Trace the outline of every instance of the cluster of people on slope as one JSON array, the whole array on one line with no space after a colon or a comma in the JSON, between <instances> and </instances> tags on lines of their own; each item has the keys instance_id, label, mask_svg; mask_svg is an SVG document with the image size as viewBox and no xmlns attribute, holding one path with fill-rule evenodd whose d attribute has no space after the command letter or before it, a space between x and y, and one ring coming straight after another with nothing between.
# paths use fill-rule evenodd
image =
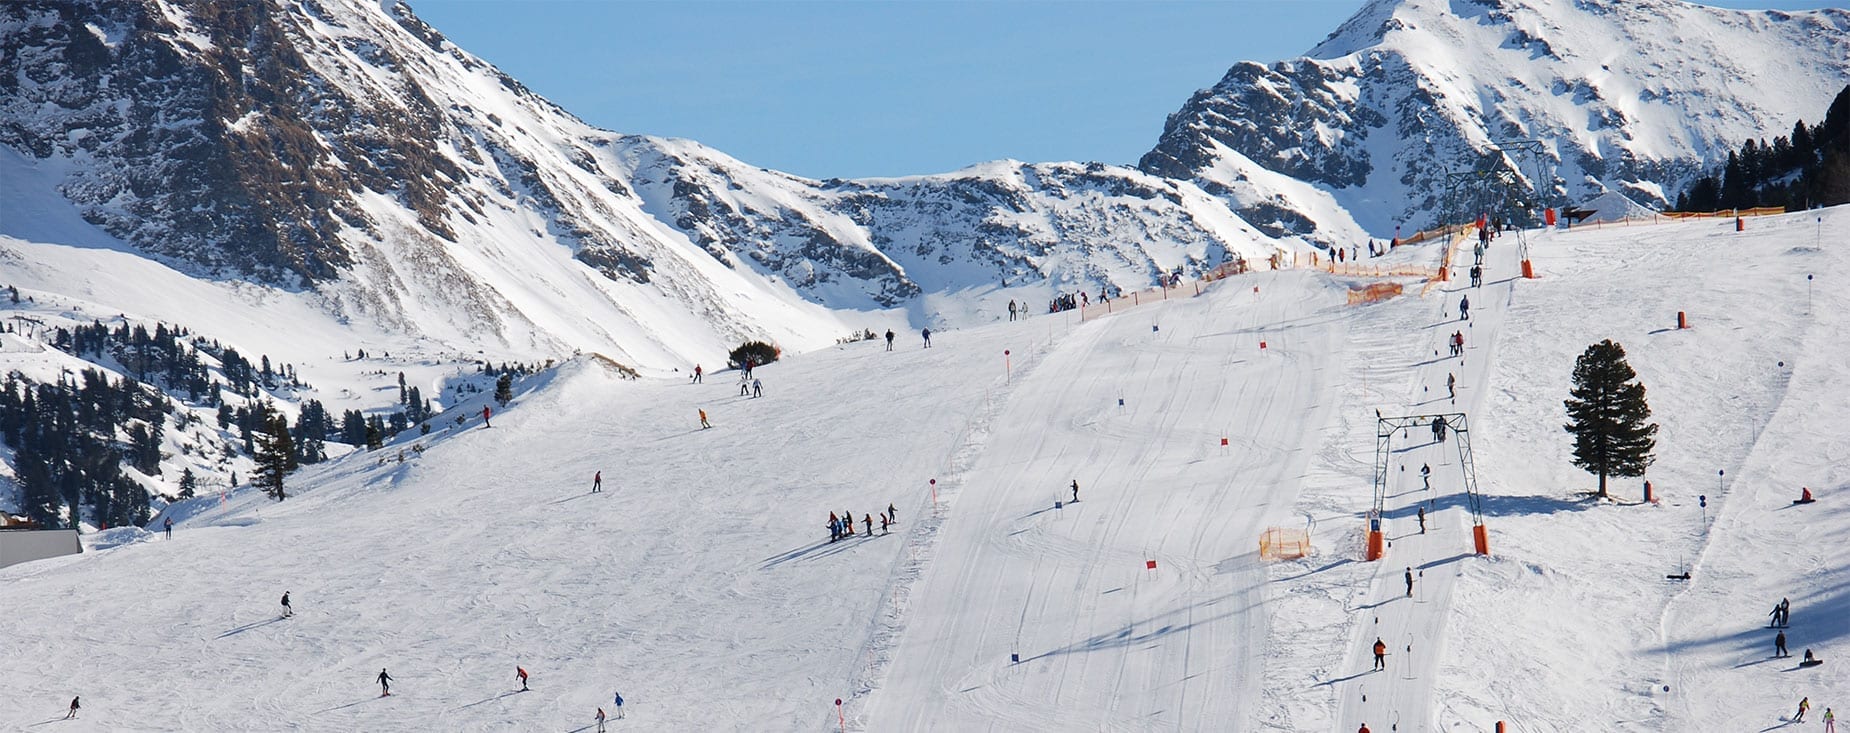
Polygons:
<instances>
[{"instance_id":1,"label":"cluster of people on slope","mask_svg":"<svg viewBox=\"0 0 1850 733\"><path fill-rule=\"evenodd\" d=\"M851 511L839 515L830 511L828 523L831 544L856 535L854 527L856 522ZM881 533L888 534L891 525L897 523L896 508L890 503L888 508L879 517ZM870 538L873 534L874 515L868 514L861 520L864 526L863 536Z\"/></svg>"}]
</instances>

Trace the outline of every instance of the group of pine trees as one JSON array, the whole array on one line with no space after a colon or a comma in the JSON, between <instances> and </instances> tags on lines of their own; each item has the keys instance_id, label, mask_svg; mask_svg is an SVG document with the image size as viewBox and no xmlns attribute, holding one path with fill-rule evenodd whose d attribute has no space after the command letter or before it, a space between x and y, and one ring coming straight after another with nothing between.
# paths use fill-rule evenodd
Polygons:
<instances>
[{"instance_id":1,"label":"group of pine trees","mask_svg":"<svg viewBox=\"0 0 1850 733\"><path fill-rule=\"evenodd\" d=\"M1790 135L1776 137L1770 144L1763 138L1746 140L1738 151L1732 151L1720 172L1698 179L1688 190L1678 195L1675 209L1679 211L1708 212L1735 209L1778 206L1792 211L1850 202L1850 86L1846 86L1829 108L1822 123L1808 126L1803 120L1796 123Z\"/></svg>"},{"instance_id":2,"label":"group of pine trees","mask_svg":"<svg viewBox=\"0 0 1850 733\"><path fill-rule=\"evenodd\" d=\"M47 528L65 526L84 516L101 526L143 525L149 519L149 494L120 470L124 462L147 475L160 475L162 435L169 406L164 394L149 385L125 378L113 381L101 370L85 369L72 380L34 384L10 373L0 385L0 438L12 447L22 513ZM127 446L117 436L128 435Z\"/></svg>"}]
</instances>

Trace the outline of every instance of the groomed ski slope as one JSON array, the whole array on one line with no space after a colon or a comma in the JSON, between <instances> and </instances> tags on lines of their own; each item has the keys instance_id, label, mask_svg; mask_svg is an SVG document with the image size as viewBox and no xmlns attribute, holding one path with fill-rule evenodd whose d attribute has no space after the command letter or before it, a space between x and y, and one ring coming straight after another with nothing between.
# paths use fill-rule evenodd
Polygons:
<instances>
[{"instance_id":1,"label":"groomed ski slope","mask_svg":"<svg viewBox=\"0 0 1850 733\"><path fill-rule=\"evenodd\" d=\"M1148 305L1083 324L1065 314L936 334L932 350L903 333L895 353L866 342L796 356L760 370L767 396L740 399L732 373L709 374L707 384L619 380L589 358L527 383L494 425L423 438L429 449L397 463L398 444L296 474L297 495L279 505L247 491L180 524L171 543L127 529L92 536L88 554L0 569L1 728L80 730L584 730L615 689L629 702L616 730L829 730L837 697L849 730L1356 730L1485 730L1504 719L1516 730L1764 730L1810 694L1809 727L1850 683L1840 654L1850 630L1850 601L1840 539L1850 527L1839 415L1845 413L1840 245L1850 216L1838 211L1752 220L1744 234L1722 221L1530 235L1540 280L1516 281L1514 236L1492 245L1487 285L1475 291L1464 359L1443 356L1463 281L1369 306L1344 305L1344 280L1310 272L1267 273L1225 282L1198 298ZM1653 477L1662 505L1639 505L1637 480L1614 480L1616 504L1585 501L1594 480L1570 465L1561 404L1575 355L1608 336L1625 344L1663 429ZM1391 472L1385 562L1357 562L1374 456L1374 414L1452 412L1445 374L1459 375L1457 409L1468 413L1493 556L1472 557L1455 450L1412 434L1394 463L1434 466L1433 489ZM1809 646L1831 662L1812 670L1773 660L1764 614L1781 595L1793 599L1793 654ZM900 513L893 535L829 545L823 525L830 510L872 514L892 502ZM1317 553L1301 561L1256 561L1259 530L1311 525ZM1395 651L1375 674L1366 647L1379 635ZM86 701L79 721L54 723L74 693ZM275 620L281 591L293 591L297 617ZM370 680L383 666L398 679L389 699ZM533 692L513 693L515 664L532 672ZM1799 484L1812 486L1820 503L1791 508ZM1424 537L1411 514L1421 500L1430 508ZM1676 310L1688 311L1696 328L1672 331ZM1409 601L1400 574L1423 572ZM586 493L598 469L606 491Z\"/></svg>"}]
</instances>

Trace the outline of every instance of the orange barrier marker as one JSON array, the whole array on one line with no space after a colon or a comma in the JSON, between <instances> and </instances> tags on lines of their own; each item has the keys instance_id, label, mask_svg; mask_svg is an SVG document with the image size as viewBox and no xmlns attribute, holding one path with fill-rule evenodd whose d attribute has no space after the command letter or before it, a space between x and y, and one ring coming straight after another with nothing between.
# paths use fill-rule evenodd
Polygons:
<instances>
[{"instance_id":1,"label":"orange barrier marker","mask_svg":"<svg viewBox=\"0 0 1850 733\"><path fill-rule=\"evenodd\" d=\"M1474 526L1473 530L1475 550L1477 554L1486 556L1490 554L1489 549L1487 530L1486 526L1480 523Z\"/></svg>"}]
</instances>

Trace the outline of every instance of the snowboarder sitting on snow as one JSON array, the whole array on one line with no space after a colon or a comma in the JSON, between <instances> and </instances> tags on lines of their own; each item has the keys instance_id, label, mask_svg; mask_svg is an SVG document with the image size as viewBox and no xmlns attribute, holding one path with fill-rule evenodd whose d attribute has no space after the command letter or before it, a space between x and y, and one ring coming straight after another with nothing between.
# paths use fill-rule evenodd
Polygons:
<instances>
[{"instance_id":1,"label":"snowboarder sitting on snow","mask_svg":"<svg viewBox=\"0 0 1850 733\"><path fill-rule=\"evenodd\" d=\"M1800 504L1806 504L1815 502L1813 496L1808 487L1802 487L1801 498L1793 503Z\"/></svg>"}]
</instances>

